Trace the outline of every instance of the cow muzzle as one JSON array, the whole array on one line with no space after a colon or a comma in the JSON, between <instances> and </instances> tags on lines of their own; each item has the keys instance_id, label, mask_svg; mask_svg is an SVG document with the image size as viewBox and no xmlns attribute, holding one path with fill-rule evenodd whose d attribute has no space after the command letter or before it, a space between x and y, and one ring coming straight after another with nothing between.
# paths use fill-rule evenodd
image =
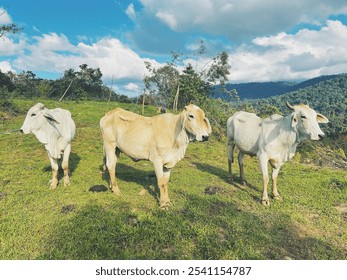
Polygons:
<instances>
[{"instance_id":1,"label":"cow muzzle","mask_svg":"<svg viewBox=\"0 0 347 280\"><path fill-rule=\"evenodd\" d=\"M22 133L25 134L29 134L30 132L31 131L27 131L22 127L18 130Z\"/></svg>"},{"instance_id":2,"label":"cow muzzle","mask_svg":"<svg viewBox=\"0 0 347 280\"><path fill-rule=\"evenodd\" d=\"M202 141L208 141L209 137L209 135L202 135Z\"/></svg>"}]
</instances>

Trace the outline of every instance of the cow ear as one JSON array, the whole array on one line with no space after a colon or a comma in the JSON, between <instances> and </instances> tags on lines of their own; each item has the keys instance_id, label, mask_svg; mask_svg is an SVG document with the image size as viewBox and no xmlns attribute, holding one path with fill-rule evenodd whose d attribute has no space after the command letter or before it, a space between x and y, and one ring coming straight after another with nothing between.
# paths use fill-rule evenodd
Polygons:
<instances>
[{"instance_id":1,"label":"cow ear","mask_svg":"<svg viewBox=\"0 0 347 280\"><path fill-rule=\"evenodd\" d=\"M323 115L319 113L317 113L316 119L318 123L328 123L329 121L329 119Z\"/></svg>"},{"instance_id":2,"label":"cow ear","mask_svg":"<svg viewBox=\"0 0 347 280\"><path fill-rule=\"evenodd\" d=\"M209 135L211 132L212 134L212 128L208 119L205 117L204 120L207 125Z\"/></svg>"},{"instance_id":3,"label":"cow ear","mask_svg":"<svg viewBox=\"0 0 347 280\"><path fill-rule=\"evenodd\" d=\"M294 127L298 124L298 116L295 112L292 116L291 121L291 126Z\"/></svg>"},{"instance_id":4,"label":"cow ear","mask_svg":"<svg viewBox=\"0 0 347 280\"><path fill-rule=\"evenodd\" d=\"M50 122L58 124L60 123L50 114L49 110L45 108L43 114L46 119Z\"/></svg>"}]
</instances>

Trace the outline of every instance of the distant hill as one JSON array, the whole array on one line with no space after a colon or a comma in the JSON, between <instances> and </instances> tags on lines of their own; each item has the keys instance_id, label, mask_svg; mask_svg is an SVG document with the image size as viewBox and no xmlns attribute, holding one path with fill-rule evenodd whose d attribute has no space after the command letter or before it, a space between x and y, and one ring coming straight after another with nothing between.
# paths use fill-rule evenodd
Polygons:
<instances>
[{"instance_id":1,"label":"distant hill","mask_svg":"<svg viewBox=\"0 0 347 280\"><path fill-rule=\"evenodd\" d=\"M289 113L289 108L288 110L284 102L288 101L293 104L307 103L309 106L328 117L330 121L326 126L325 130L328 134L337 136L338 135L347 134L347 74L341 74L329 79L314 79L301 83L304 85L309 85L312 81L312 85L300 88L296 90L280 95L259 99L248 100L237 102L231 102L232 106L237 108L245 105L246 103L253 108L258 113L262 111L265 107L270 105L276 107L283 114Z\"/></svg>"},{"instance_id":2,"label":"distant hill","mask_svg":"<svg viewBox=\"0 0 347 280\"><path fill-rule=\"evenodd\" d=\"M340 75L330 75L328 76L322 76L311 79L301 82L289 82L285 81L271 82L257 82L234 84L226 84L227 90L235 89L240 97L240 100L265 98L284 94L290 92L305 88L319 83L323 81L329 80L335 78ZM217 85L216 89L215 98L221 98L222 100L229 101L227 96L217 92L219 88Z\"/></svg>"}]
</instances>

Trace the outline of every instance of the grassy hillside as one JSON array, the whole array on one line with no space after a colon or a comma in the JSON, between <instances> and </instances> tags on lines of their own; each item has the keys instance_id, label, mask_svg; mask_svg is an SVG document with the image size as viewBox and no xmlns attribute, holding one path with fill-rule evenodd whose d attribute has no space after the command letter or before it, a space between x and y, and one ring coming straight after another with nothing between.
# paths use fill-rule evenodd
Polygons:
<instances>
[{"instance_id":1,"label":"grassy hillside","mask_svg":"<svg viewBox=\"0 0 347 280\"><path fill-rule=\"evenodd\" d=\"M42 101L49 109L58 106L71 110L77 126L77 134L72 144L71 167L71 186L67 187L60 183L55 191L50 191L48 182L51 177L49 161L44 147L36 140L35 136L9 132L20 127L24 119L23 114L3 120L0 127L0 233L0 259L289 259L347 259L347 172L299 164L299 155L291 162L284 165L278 180L279 190L284 200L280 202L271 200L271 206L266 208L261 205L261 177L257 161L248 157L245 161L245 174L249 186L240 185L236 173L233 185L227 182L226 144L213 138L206 143L190 143L185 157L172 171L169 191L173 205L169 211L159 210L155 175L151 163L144 161L135 163L122 154L117 169L118 182L123 195L116 196L104 187L108 185L107 178L101 169L102 145L98 122L104 113L119 105L114 103L88 102L59 104L53 101ZM29 101L15 101L19 109L25 111L37 102ZM154 114L154 108L145 108L148 115ZM133 110L135 106L127 104L128 108Z\"/></svg>"}]
</instances>

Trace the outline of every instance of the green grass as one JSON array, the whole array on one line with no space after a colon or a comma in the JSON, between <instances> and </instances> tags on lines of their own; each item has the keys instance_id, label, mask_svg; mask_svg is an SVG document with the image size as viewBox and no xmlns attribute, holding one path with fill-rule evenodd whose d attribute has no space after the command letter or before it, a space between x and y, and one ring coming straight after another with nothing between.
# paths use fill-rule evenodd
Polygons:
<instances>
[{"instance_id":1,"label":"green grass","mask_svg":"<svg viewBox=\"0 0 347 280\"><path fill-rule=\"evenodd\" d=\"M89 102L65 102L43 101L48 108L59 106L70 110L77 125L77 133L72 145L72 152L70 160L71 172L71 185L65 188L61 182L55 191L48 190L51 173L49 162L45 149L32 134L5 133L20 128L26 113L4 121L0 125L0 259L285 259L347 259L347 214L339 212L335 206L347 204L347 172L301 164L295 159L283 166L278 179L279 190L284 200L280 202L272 200L269 208L261 206L261 175L256 159L246 158L245 163L245 174L248 186L239 185L236 173L234 185L227 182L226 144L213 139L203 143L190 143L185 158L173 168L168 192L174 205L167 211L159 210L155 175L151 163L146 161L135 163L122 154L117 167L117 175L122 194L117 196L110 192L91 192L90 187L97 185L108 185L107 178L102 172L102 142L98 123L104 113L120 105L115 103ZM37 102L31 101L16 101L17 106L24 112ZM155 114L154 108L146 108L146 114ZM205 194L207 188L216 190L216 194ZM123 105L132 110L135 105Z\"/></svg>"}]
</instances>

